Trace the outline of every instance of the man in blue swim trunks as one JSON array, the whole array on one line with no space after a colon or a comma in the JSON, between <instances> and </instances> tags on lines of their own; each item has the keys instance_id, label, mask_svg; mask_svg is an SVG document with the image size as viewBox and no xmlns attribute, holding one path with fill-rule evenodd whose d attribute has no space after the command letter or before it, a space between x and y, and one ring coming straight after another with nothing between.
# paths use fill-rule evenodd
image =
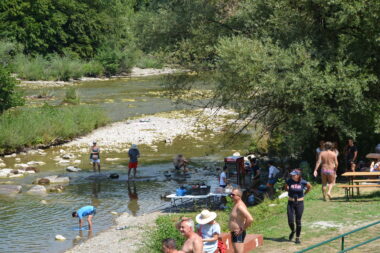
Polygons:
<instances>
[{"instance_id":1,"label":"man in blue swim trunks","mask_svg":"<svg viewBox=\"0 0 380 253\"><path fill-rule=\"evenodd\" d=\"M76 211L75 210L72 214L72 217L78 217L79 219L79 229L81 229L83 224L83 218L87 216L88 226L89 224L89 230L92 230L92 219L93 217L96 213L96 208L92 206L85 206Z\"/></svg>"}]
</instances>

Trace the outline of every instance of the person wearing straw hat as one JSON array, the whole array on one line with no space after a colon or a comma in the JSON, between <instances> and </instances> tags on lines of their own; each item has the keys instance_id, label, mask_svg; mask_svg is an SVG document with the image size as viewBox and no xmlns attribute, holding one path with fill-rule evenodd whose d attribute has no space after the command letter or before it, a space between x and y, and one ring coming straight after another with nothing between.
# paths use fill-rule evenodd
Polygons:
<instances>
[{"instance_id":1,"label":"person wearing straw hat","mask_svg":"<svg viewBox=\"0 0 380 253\"><path fill-rule=\"evenodd\" d=\"M138 164L138 157L140 156L140 152L139 151L136 144L132 144L132 145L128 152L128 155L130 159L128 166L128 178L129 180L130 176L131 169L133 169L134 173L134 177L136 177L136 172Z\"/></svg>"},{"instance_id":2,"label":"person wearing straw hat","mask_svg":"<svg viewBox=\"0 0 380 253\"><path fill-rule=\"evenodd\" d=\"M218 246L218 239L221 233L221 229L219 224L215 221L217 215L215 212L211 212L208 210L203 210L201 213L196 216L196 222L199 224L198 229L198 234L202 237L203 245L203 252L208 253L213 253L217 250Z\"/></svg>"}]
</instances>

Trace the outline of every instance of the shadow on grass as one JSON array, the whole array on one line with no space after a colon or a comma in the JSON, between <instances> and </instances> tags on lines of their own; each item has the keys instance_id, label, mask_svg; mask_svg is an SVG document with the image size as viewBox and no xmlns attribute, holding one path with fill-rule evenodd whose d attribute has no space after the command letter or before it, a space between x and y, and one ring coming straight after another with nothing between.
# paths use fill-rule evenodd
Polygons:
<instances>
[{"instance_id":1,"label":"shadow on grass","mask_svg":"<svg viewBox=\"0 0 380 253\"><path fill-rule=\"evenodd\" d=\"M278 242L292 242L290 241L284 236L282 237L276 238L264 237L264 240L266 240Z\"/></svg>"}]
</instances>

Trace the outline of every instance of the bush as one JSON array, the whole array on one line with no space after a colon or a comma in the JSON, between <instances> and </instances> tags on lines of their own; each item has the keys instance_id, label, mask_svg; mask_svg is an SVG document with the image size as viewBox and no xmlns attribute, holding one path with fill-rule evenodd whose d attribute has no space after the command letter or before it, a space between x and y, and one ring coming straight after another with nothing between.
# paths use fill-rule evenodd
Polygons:
<instances>
[{"instance_id":1,"label":"bush","mask_svg":"<svg viewBox=\"0 0 380 253\"><path fill-rule=\"evenodd\" d=\"M104 68L100 62L93 60L84 64L83 67L84 76L93 77L102 76L104 73Z\"/></svg>"},{"instance_id":2,"label":"bush","mask_svg":"<svg viewBox=\"0 0 380 253\"><path fill-rule=\"evenodd\" d=\"M103 125L107 122L107 118L101 109L94 110L93 106L50 106L46 104L42 107L36 108L18 108L14 110L9 110L0 116L0 153L9 152L13 152L25 147L32 147L40 144L47 145L55 143L64 140L69 140L75 137L85 134L98 127Z\"/></svg>"},{"instance_id":3,"label":"bush","mask_svg":"<svg viewBox=\"0 0 380 253\"><path fill-rule=\"evenodd\" d=\"M16 55L20 53L22 50L22 48L20 44L13 42L5 40L1 40L3 41L0 41L0 64L4 67L9 67L11 64Z\"/></svg>"},{"instance_id":4,"label":"bush","mask_svg":"<svg viewBox=\"0 0 380 253\"><path fill-rule=\"evenodd\" d=\"M15 78L10 76L10 73L4 68L0 65L0 113L1 113L7 109L16 106L25 104L24 103L24 101L20 93L16 92L15 88L17 82Z\"/></svg>"},{"instance_id":5,"label":"bush","mask_svg":"<svg viewBox=\"0 0 380 253\"><path fill-rule=\"evenodd\" d=\"M68 57L61 57L56 55L51 58L50 63L48 69L48 75L52 77L55 80L67 81L72 78L77 79L83 76L84 75L84 71L83 66L84 62L80 60L76 59L72 59Z\"/></svg>"},{"instance_id":6,"label":"bush","mask_svg":"<svg viewBox=\"0 0 380 253\"><path fill-rule=\"evenodd\" d=\"M134 49L124 50L119 49L116 47L106 47L97 54L96 59L101 63L104 68L105 74L109 76L112 75L119 74L125 72L130 72L136 61L136 57L137 53Z\"/></svg>"},{"instance_id":7,"label":"bush","mask_svg":"<svg viewBox=\"0 0 380 253\"><path fill-rule=\"evenodd\" d=\"M141 55L140 57L139 55L136 65L136 67L143 68L154 68L159 69L164 67L163 62L158 59L157 57L149 55Z\"/></svg>"},{"instance_id":8,"label":"bush","mask_svg":"<svg viewBox=\"0 0 380 253\"><path fill-rule=\"evenodd\" d=\"M80 98L77 89L71 87L66 90L64 100L61 102L64 103L69 104L76 105L80 104Z\"/></svg>"},{"instance_id":9,"label":"bush","mask_svg":"<svg viewBox=\"0 0 380 253\"><path fill-rule=\"evenodd\" d=\"M14 66L14 70L17 74L19 78L33 81L40 80L52 80L52 77L48 75L46 68L48 65L48 61L44 58L42 56L38 56L34 58L30 58L22 54L17 56L15 59Z\"/></svg>"}]
</instances>

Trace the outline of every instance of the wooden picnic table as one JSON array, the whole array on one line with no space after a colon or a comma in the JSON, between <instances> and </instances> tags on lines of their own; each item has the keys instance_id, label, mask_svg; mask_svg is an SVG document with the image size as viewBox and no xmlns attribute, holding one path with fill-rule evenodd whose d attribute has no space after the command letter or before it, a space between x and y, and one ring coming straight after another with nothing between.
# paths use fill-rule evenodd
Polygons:
<instances>
[{"instance_id":1,"label":"wooden picnic table","mask_svg":"<svg viewBox=\"0 0 380 253\"><path fill-rule=\"evenodd\" d=\"M346 172L342 174L342 176L347 177L348 177L349 181L349 185L354 185L354 178L359 176L362 177L379 176L380 176L380 171L375 171L377 172ZM350 189L352 189L351 194L352 192L352 198L354 195L354 187L353 187ZM356 187L355 188L357 188L357 193L359 196L359 187Z\"/></svg>"}]
</instances>

